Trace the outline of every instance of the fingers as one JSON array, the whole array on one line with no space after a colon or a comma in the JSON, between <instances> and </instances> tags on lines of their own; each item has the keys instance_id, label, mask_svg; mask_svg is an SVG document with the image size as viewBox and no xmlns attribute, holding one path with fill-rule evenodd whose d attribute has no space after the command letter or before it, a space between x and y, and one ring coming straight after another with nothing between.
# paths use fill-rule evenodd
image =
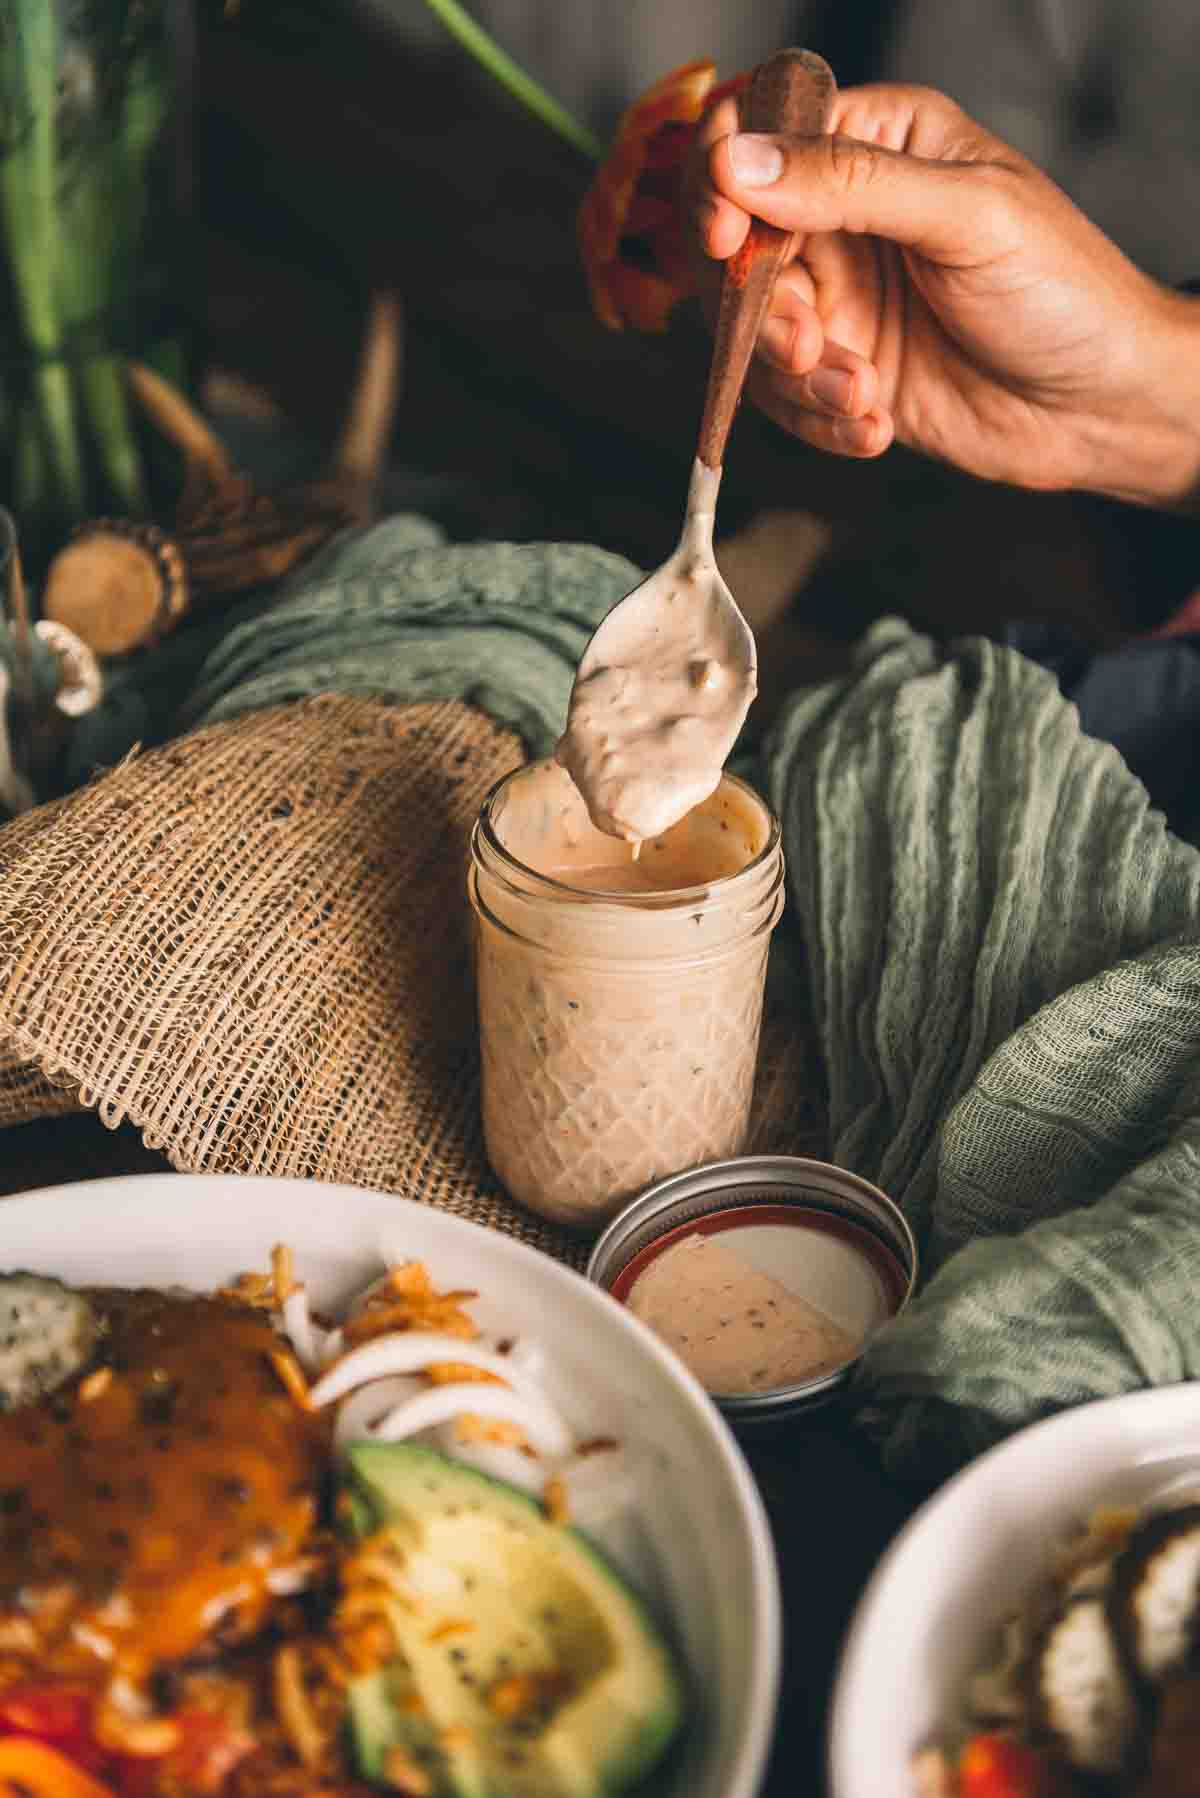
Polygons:
<instances>
[{"instance_id":1,"label":"fingers","mask_svg":"<svg viewBox=\"0 0 1200 1798\"><path fill-rule=\"evenodd\" d=\"M824 335L815 310L786 294L779 296L760 334L757 353L777 377L777 385L792 403L812 408L817 414L849 418L864 418L877 404L879 397L879 376L872 362Z\"/></svg>"},{"instance_id":2,"label":"fingers","mask_svg":"<svg viewBox=\"0 0 1200 1798\"><path fill-rule=\"evenodd\" d=\"M953 162L1017 160L1014 152L973 120L949 97L929 87L879 82L839 90L830 122L831 133L923 158Z\"/></svg>"},{"instance_id":3,"label":"fingers","mask_svg":"<svg viewBox=\"0 0 1200 1798\"><path fill-rule=\"evenodd\" d=\"M774 373L760 365L752 371L747 385L756 405L789 434L820 450L854 459L872 459L883 454L892 442L896 431L890 412L875 403L860 415L849 416L811 397L809 376L790 386Z\"/></svg>"},{"instance_id":4,"label":"fingers","mask_svg":"<svg viewBox=\"0 0 1200 1798\"><path fill-rule=\"evenodd\" d=\"M776 226L798 234L840 232L874 235L940 261L970 266L1010 246L1011 217L1002 186L991 177L998 165L974 161L942 162L840 136L804 139L737 133L717 140L708 151L707 170L713 194L701 227L710 254L731 254L728 244L736 234L738 215L750 212ZM732 220L722 202L732 202L735 215Z\"/></svg>"},{"instance_id":5,"label":"fingers","mask_svg":"<svg viewBox=\"0 0 1200 1798\"><path fill-rule=\"evenodd\" d=\"M894 438L894 425L890 414L879 410L857 420L829 420L806 414L788 426L792 434L815 448L853 459L870 460L882 455L890 446Z\"/></svg>"},{"instance_id":6,"label":"fingers","mask_svg":"<svg viewBox=\"0 0 1200 1798\"><path fill-rule=\"evenodd\" d=\"M950 98L931 88L884 83L839 90L831 119L834 142L808 142L806 158L790 159L769 191L733 179L727 151L717 156L718 147L738 133L737 101L728 98L704 115L693 148L686 189L695 234L707 255L723 261L742 245L749 211L789 229L879 230L880 235L902 230L907 217L909 234L894 241L910 242L920 214L924 236L944 225L945 195L966 191L968 198L956 204L958 229L984 183L956 178L986 168L1028 169L1023 158L969 117ZM879 180L881 158L889 155L918 167L911 183L903 182L903 170L892 170L874 209L862 205L862 190ZM840 190L847 188L861 197L845 218L837 203ZM785 218L778 209L792 194L792 209ZM809 209L795 222L800 199L807 199ZM813 214L814 199L824 208ZM759 141L786 144L783 138Z\"/></svg>"},{"instance_id":7,"label":"fingers","mask_svg":"<svg viewBox=\"0 0 1200 1798\"><path fill-rule=\"evenodd\" d=\"M796 405L813 412L815 416L846 420L861 420L869 417L876 408L879 396L879 378L874 366L835 345L829 345L820 363L800 378L794 391Z\"/></svg>"},{"instance_id":8,"label":"fingers","mask_svg":"<svg viewBox=\"0 0 1200 1798\"><path fill-rule=\"evenodd\" d=\"M705 256L723 261L737 252L749 228L749 217L745 210L715 190L708 175L708 157L715 144L738 131L737 102L727 98L705 114L698 130L685 181L685 192L699 246Z\"/></svg>"},{"instance_id":9,"label":"fingers","mask_svg":"<svg viewBox=\"0 0 1200 1798\"><path fill-rule=\"evenodd\" d=\"M816 307L813 278L803 264L793 264L781 273L772 296L769 315L762 326L755 354L767 377L756 391L772 395L772 416L784 410L790 420L806 410L826 420L863 420L878 409L881 379L872 361L827 335ZM879 453L869 442L861 445L853 434L844 451Z\"/></svg>"},{"instance_id":10,"label":"fingers","mask_svg":"<svg viewBox=\"0 0 1200 1798\"><path fill-rule=\"evenodd\" d=\"M812 303L812 288L802 268L788 268L777 280L770 300L768 314L760 330L756 353L764 356L783 373L805 374L819 363L825 347L824 328Z\"/></svg>"},{"instance_id":11,"label":"fingers","mask_svg":"<svg viewBox=\"0 0 1200 1798\"><path fill-rule=\"evenodd\" d=\"M738 122L735 101L725 101L708 113L699 129L686 181L686 204L692 223L691 246L702 299L713 310L722 262L741 248L752 213L808 239L814 268L798 260L779 276L748 384L756 404L789 433L828 452L861 460L881 455L894 439L894 419L881 397L879 372L871 360L826 335L826 324L837 318L840 283L824 270L818 297L813 273L821 261L821 234L874 232L928 251L934 240L965 244L977 220L978 199L958 200L957 166L926 159L956 149L969 160L989 153L993 145L951 102L924 89L862 89L840 97L835 126L867 141L741 137L737 147L759 152L760 179L757 184L734 167L732 157ZM842 259L859 260L859 249L842 238Z\"/></svg>"}]
</instances>

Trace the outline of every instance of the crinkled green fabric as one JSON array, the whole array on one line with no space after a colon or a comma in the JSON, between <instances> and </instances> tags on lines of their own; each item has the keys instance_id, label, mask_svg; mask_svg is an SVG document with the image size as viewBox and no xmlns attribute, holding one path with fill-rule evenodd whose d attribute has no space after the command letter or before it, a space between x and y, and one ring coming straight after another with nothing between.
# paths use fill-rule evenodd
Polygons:
<instances>
[{"instance_id":1,"label":"crinkled green fabric","mask_svg":"<svg viewBox=\"0 0 1200 1798\"><path fill-rule=\"evenodd\" d=\"M802 943L807 988L797 996L798 1027L816 1027L827 1070L834 1160L881 1184L903 1205L921 1244L924 1287L906 1315L874 1340L852 1395L895 1470L929 1480L1014 1427L1084 1399L1200 1376L1200 853L1171 837L1114 750L1084 736L1052 677L1015 653L975 639L941 651L894 620L870 633L848 678L795 694L757 772L782 820L792 903L776 944ZM198 725L329 688L415 699L462 696L521 731L532 753L544 753L561 727L577 657L599 618L639 577L622 559L583 545L444 545L425 521L405 517L335 543L270 601L260 596L131 663L110 689L108 758L140 718Z\"/></svg>"},{"instance_id":2,"label":"crinkled green fabric","mask_svg":"<svg viewBox=\"0 0 1200 1798\"><path fill-rule=\"evenodd\" d=\"M921 1242L925 1285L907 1314L877 1336L854 1388L861 1421L878 1436L894 1470L921 1479L935 1477L1010 1430L1072 1403L1200 1376L1200 852L1172 837L1115 750L1085 736L1051 676L1016 654L975 638L944 652L892 620L871 632L848 679L794 697L768 753L768 791L782 819L795 921L805 943L813 1012L828 1075L833 1159L880 1184L900 1201Z\"/></svg>"},{"instance_id":3,"label":"crinkled green fabric","mask_svg":"<svg viewBox=\"0 0 1200 1798\"><path fill-rule=\"evenodd\" d=\"M630 562L593 546L555 543L446 545L437 526L417 515L399 514L365 531L345 533L310 560L287 583L198 615L156 649L128 659L110 670L103 707L81 721L70 748L65 784L76 785L99 767L113 765L137 743L153 743L184 729L323 691L386 695L405 701L455 697L470 701L520 732L533 755L547 752L562 727L576 662L600 617L642 577Z\"/></svg>"},{"instance_id":4,"label":"crinkled green fabric","mask_svg":"<svg viewBox=\"0 0 1200 1798\"><path fill-rule=\"evenodd\" d=\"M230 631L207 659L185 705L185 721L210 722L322 690L391 694L401 700L461 697L519 731L534 754L547 753L562 728L576 663L602 615L641 578L636 568L616 555L588 545L491 543L445 546L405 518L329 547L269 612Z\"/></svg>"}]
</instances>

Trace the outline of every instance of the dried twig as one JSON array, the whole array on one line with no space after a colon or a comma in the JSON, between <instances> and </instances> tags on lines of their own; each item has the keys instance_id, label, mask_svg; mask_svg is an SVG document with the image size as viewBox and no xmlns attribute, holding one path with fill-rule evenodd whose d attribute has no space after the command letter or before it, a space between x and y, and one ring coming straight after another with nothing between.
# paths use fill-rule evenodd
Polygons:
<instances>
[{"instance_id":1,"label":"dried twig","mask_svg":"<svg viewBox=\"0 0 1200 1798\"><path fill-rule=\"evenodd\" d=\"M193 598L235 593L278 580L340 529L370 520L395 413L402 357L402 314L398 295L384 291L372 297L355 383L342 430L327 471L317 479L265 494L236 467L215 432L179 391L143 364L129 364L128 377L135 398L153 427L180 451L185 471L172 534L128 520L96 519L82 526L51 564L41 602L44 615L70 627L99 655L114 656L154 643L186 615Z\"/></svg>"}]
</instances>

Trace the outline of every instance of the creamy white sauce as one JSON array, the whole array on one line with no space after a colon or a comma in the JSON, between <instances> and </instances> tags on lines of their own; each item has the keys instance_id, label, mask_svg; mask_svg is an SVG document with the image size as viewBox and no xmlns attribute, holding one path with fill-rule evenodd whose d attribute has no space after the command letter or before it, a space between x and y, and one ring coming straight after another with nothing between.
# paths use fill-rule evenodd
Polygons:
<instances>
[{"instance_id":1,"label":"creamy white sauce","mask_svg":"<svg viewBox=\"0 0 1200 1798\"><path fill-rule=\"evenodd\" d=\"M626 1305L676 1352L708 1392L723 1394L765 1391L795 1383L842 1366L858 1352L862 1340L766 1272L754 1267L737 1252L735 1230L713 1235L690 1234L669 1245L635 1278Z\"/></svg>"},{"instance_id":2,"label":"creamy white sauce","mask_svg":"<svg viewBox=\"0 0 1200 1798\"><path fill-rule=\"evenodd\" d=\"M668 831L638 842L637 853L593 825L577 786L561 764L548 760L527 766L513 777L497 829L505 848L526 867L580 891L665 893L730 879L761 854L770 825L760 804L728 782ZM552 936L555 913L548 912L543 924ZM636 917L631 914L628 929L636 932Z\"/></svg>"},{"instance_id":3,"label":"creamy white sauce","mask_svg":"<svg viewBox=\"0 0 1200 1798\"><path fill-rule=\"evenodd\" d=\"M711 543L719 471L694 464L683 537L671 561L609 613L579 663L564 733L555 754L577 785L597 829L635 843L661 835L716 790L727 758L757 690L754 656L738 614L730 612Z\"/></svg>"}]
</instances>

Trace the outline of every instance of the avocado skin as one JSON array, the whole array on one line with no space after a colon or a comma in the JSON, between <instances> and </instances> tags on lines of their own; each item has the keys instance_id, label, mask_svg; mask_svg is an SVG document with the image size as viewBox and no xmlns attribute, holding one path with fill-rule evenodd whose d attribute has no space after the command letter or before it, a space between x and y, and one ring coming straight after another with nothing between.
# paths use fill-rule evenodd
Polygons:
<instances>
[{"instance_id":1,"label":"avocado skin","mask_svg":"<svg viewBox=\"0 0 1200 1798\"><path fill-rule=\"evenodd\" d=\"M350 1739L359 1771L368 1779L385 1784L387 1751L395 1747L402 1748L431 1779L430 1798L486 1798L483 1789L461 1768L453 1768L438 1741L436 1732L427 1719L398 1710L390 1688L389 1671L381 1670L355 1680L348 1694L348 1720Z\"/></svg>"},{"instance_id":2,"label":"avocado skin","mask_svg":"<svg viewBox=\"0 0 1200 1798\"><path fill-rule=\"evenodd\" d=\"M512 1733L495 1724L482 1742L477 1731L451 1729L480 1714L467 1700L460 1710L444 1690L430 1692L429 1622L398 1603L388 1607L400 1652L390 1667L354 1682L350 1692L350 1732L358 1764L366 1777L381 1777L387 1750L396 1745L414 1758L431 1783L431 1798L614 1798L639 1782L659 1763L682 1727L686 1686L678 1663L642 1601L594 1544L574 1527L548 1523L539 1504L525 1493L419 1444L364 1441L348 1445L347 1458L350 1530L358 1537L385 1532L402 1553L419 1555L431 1528L452 1530L454 1563L469 1573L477 1546L481 1573L489 1567L488 1531L510 1531L554 1576L557 1603L574 1590L581 1630L611 1646L610 1664L598 1670L593 1684L583 1678L545 1732ZM505 1592L505 1625L515 1637L535 1617L538 1589L527 1579ZM395 1703L392 1691L419 1693L430 1701L423 1710ZM482 1613L474 1633L463 1637L475 1654L487 1640ZM456 1595L451 1609L471 1621L472 1599Z\"/></svg>"}]
</instances>

